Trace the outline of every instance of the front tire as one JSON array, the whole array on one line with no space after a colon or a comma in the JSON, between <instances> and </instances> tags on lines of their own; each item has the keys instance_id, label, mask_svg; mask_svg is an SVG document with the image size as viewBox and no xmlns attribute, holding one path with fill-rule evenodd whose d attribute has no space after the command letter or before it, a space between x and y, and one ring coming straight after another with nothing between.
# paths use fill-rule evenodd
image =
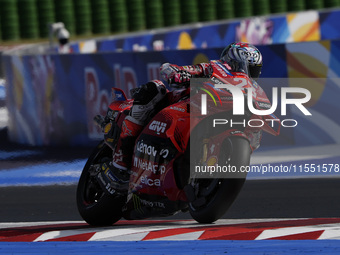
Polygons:
<instances>
[{"instance_id":1,"label":"front tire","mask_svg":"<svg viewBox=\"0 0 340 255\"><path fill-rule=\"evenodd\" d=\"M198 188L195 192L198 199L201 199L189 203L189 211L193 219L200 223L211 223L221 218L233 203L240 191L245 181L245 175L243 178L223 179L193 179L192 181ZM220 151L222 151L219 156L219 165L223 162L225 163L230 156L231 159L230 164L235 165L238 170L242 166L249 166L251 151L249 141L241 137L229 137L222 145L232 147L231 153L226 153L225 149Z\"/></svg>"},{"instance_id":2,"label":"front tire","mask_svg":"<svg viewBox=\"0 0 340 255\"><path fill-rule=\"evenodd\" d=\"M89 224L95 226L106 226L111 225L118 221L122 216L122 208L125 203L125 196L116 194L110 195L103 191L95 177L91 175L89 170L92 165L109 161L112 159L112 150L102 141L94 150L84 166L83 170L78 183L76 197L78 210L82 218Z\"/></svg>"}]
</instances>

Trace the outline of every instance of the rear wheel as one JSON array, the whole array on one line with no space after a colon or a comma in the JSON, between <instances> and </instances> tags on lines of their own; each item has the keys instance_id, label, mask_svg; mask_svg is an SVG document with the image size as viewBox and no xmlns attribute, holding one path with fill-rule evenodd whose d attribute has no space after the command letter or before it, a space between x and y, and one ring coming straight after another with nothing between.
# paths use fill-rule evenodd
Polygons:
<instances>
[{"instance_id":1,"label":"rear wheel","mask_svg":"<svg viewBox=\"0 0 340 255\"><path fill-rule=\"evenodd\" d=\"M245 180L245 176L241 178L226 179L208 178L204 179L200 178L195 178L191 179L191 184L193 191L195 194L195 200L189 203L189 210L192 218L201 223L211 223L222 217L232 204L241 190ZM230 159L229 163L238 169L242 166L249 166L251 150L249 143L247 140L241 137L229 137L223 144L223 148L219 156L219 164L222 165Z\"/></svg>"},{"instance_id":2,"label":"rear wheel","mask_svg":"<svg viewBox=\"0 0 340 255\"><path fill-rule=\"evenodd\" d=\"M112 150L102 141L94 150L88 160L83 170L78 183L76 197L78 210L82 218L90 225L99 226L111 225L118 221L122 216L122 207L124 206L126 198L124 196L116 194L110 195L103 190L102 189L93 173L93 166L97 164L107 162L112 159Z\"/></svg>"}]
</instances>

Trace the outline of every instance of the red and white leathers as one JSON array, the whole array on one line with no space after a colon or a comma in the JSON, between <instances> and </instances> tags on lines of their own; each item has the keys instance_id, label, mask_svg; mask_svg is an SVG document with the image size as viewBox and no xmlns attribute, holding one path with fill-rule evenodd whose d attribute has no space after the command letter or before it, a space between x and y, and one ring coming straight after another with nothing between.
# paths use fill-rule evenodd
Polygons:
<instances>
[{"instance_id":1,"label":"red and white leathers","mask_svg":"<svg viewBox=\"0 0 340 255\"><path fill-rule=\"evenodd\" d=\"M166 93L165 85L160 80L154 80L142 86L137 95L134 95L134 103L130 111L130 115L126 117L122 125L122 129L120 135L113 157L113 165L120 169L129 169L131 165L134 143L146 123L145 122L155 108L155 105L159 103L164 97ZM174 83L179 85L188 83L191 77L208 77L212 74L213 69L210 63L203 63L195 65L179 66L174 64L166 63L160 67L161 76L170 83ZM229 66L221 61L216 60L219 64L223 65L230 70ZM168 104L172 103L170 98Z\"/></svg>"}]
</instances>

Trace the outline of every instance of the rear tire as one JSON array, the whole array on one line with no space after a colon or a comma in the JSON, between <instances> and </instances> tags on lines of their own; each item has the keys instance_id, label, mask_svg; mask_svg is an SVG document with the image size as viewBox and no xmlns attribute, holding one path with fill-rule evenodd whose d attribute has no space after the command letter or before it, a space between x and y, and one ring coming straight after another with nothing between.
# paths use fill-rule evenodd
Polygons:
<instances>
[{"instance_id":1,"label":"rear tire","mask_svg":"<svg viewBox=\"0 0 340 255\"><path fill-rule=\"evenodd\" d=\"M102 141L94 150L88 160L84 167L78 183L76 197L78 210L82 218L89 224L95 226L106 226L111 225L118 221L122 216L122 207L125 205L126 197L117 194L109 195L104 191L103 191L94 176L90 176L89 168L94 164L102 162L109 161L112 157L112 150Z\"/></svg>"},{"instance_id":2,"label":"rear tire","mask_svg":"<svg viewBox=\"0 0 340 255\"><path fill-rule=\"evenodd\" d=\"M193 219L200 223L211 223L221 218L233 203L240 191L245 181L245 175L244 178L226 179L194 179L193 181L198 184L200 190L194 191L199 194L205 192L204 190L212 190L208 195L203 195L205 203L197 205L194 201L189 203L189 210ZM222 144L228 146L232 145L231 153L221 152L219 158L219 164L225 163L230 155L231 160L229 164L235 165L239 170L241 166L249 166L251 151L249 141L241 137L231 137Z\"/></svg>"}]
</instances>

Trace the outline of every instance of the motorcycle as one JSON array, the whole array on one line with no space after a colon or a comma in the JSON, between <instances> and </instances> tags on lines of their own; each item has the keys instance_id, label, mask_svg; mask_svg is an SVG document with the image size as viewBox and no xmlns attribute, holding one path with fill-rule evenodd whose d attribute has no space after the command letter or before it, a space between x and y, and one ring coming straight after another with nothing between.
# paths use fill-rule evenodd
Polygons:
<instances>
[{"instance_id":1,"label":"motorcycle","mask_svg":"<svg viewBox=\"0 0 340 255\"><path fill-rule=\"evenodd\" d=\"M80 215L89 225L100 226L111 225L123 218L130 220L169 216L173 215L179 212L189 212L193 219L200 223L211 223L222 217L236 198L245 182L247 170L237 174L217 175L204 171L195 171L204 167L212 167L217 164L246 169L249 165L252 152L259 147L263 130L273 135L279 135L280 124L276 130L264 120L273 119L272 123L280 122L273 114L264 116L256 115L250 112L247 107L244 115L239 117L244 119L245 126L237 125L220 125L216 128L212 128L211 122L226 116L232 117L233 103L232 93L226 89L216 89L209 93L216 84L232 83L242 89L245 96L249 87L253 89L252 97L255 108L260 109L267 109L271 104L261 87L242 72L230 72L218 62L212 60L213 75L197 85L175 89L167 93L167 97L171 99L171 104L161 109L154 114L136 140L132 159L132 166L126 190L117 189L110 166L117 141L121 131L124 118L128 115L134 99L128 99L122 90L116 88L112 88L113 101L109 106L107 113L105 117L97 115L94 121L102 128L104 138L93 151L86 163L80 177L77 188L77 204ZM215 99L211 97L207 102L209 114L203 115L199 102L203 99L202 94L215 93L223 107L216 107ZM249 120L262 121L262 125L249 125ZM237 118L234 122L241 123Z\"/></svg>"}]
</instances>

